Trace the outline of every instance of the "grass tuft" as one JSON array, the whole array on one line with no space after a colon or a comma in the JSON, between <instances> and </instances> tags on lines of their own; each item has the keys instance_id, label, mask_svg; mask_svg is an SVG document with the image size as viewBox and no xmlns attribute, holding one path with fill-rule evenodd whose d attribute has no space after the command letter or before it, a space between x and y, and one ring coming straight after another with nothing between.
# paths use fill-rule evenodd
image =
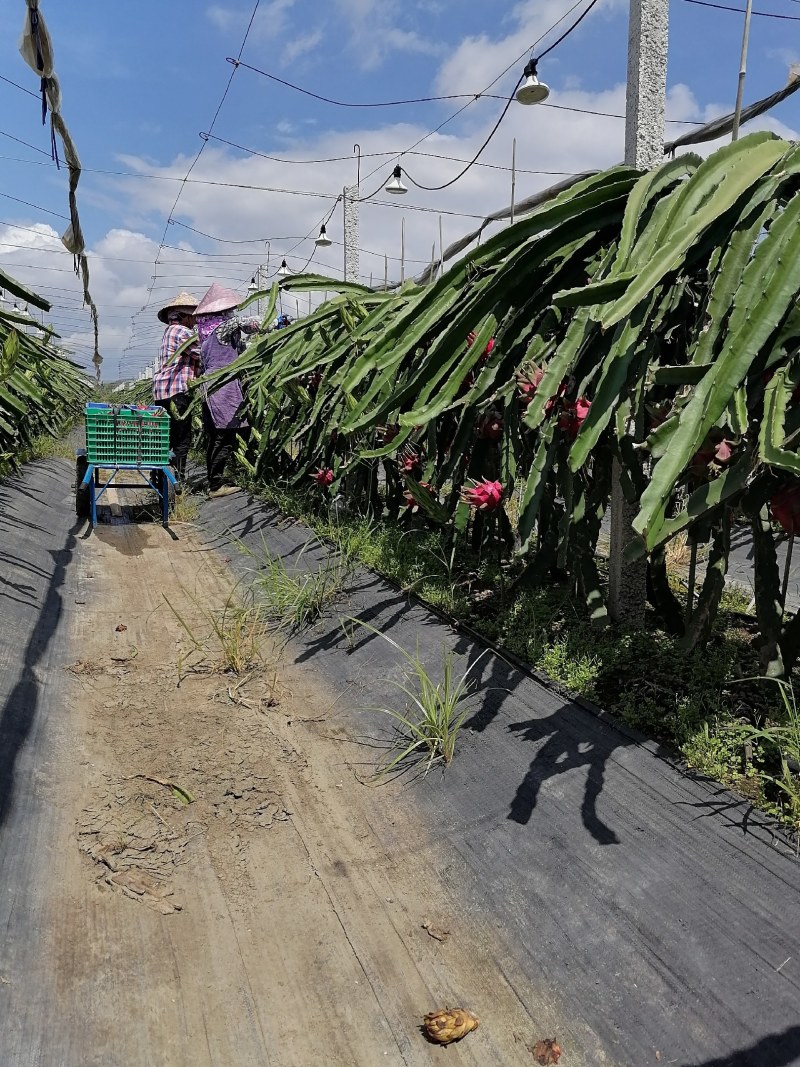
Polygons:
<instances>
[{"instance_id":1,"label":"grass tuft","mask_svg":"<svg viewBox=\"0 0 800 1067\"><path fill-rule=\"evenodd\" d=\"M440 681L436 681L419 656L419 647L413 655L391 638L362 620L348 617L341 622L360 625L385 641L397 650L406 661L408 668L404 682L392 682L408 700L403 711L384 707L373 709L392 717L397 728L390 754L377 770L375 777L381 778L395 771L402 772L423 763L425 774L436 763L450 764L454 756L457 738L470 709L470 701L474 694L470 675L486 653L478 657L459 677L456 673L454 651L444 649Z\"/></svg>"}]
</instances>

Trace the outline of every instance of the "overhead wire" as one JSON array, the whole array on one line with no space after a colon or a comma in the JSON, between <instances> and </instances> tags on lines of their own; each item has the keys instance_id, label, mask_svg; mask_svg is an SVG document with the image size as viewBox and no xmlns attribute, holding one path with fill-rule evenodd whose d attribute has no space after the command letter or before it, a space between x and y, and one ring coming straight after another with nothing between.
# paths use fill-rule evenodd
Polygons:
<instances>
[{"instance_id":1,"label":"overhead wire","mask_svg":"<svg viewBox=\"0 0 800 1067\"><path fill-rule=\"evenodd\" d=\"M42 206L14 196L4 192L0 192L0 196L51 215L58 218L70 221L69 217Z\"/></svg>"},{"instance_id":2,"label":"overhead wire","mask_svg":"<svg viewBox=\"0 0 800 1067\"><path fill-rule=\"evenodd\" d=\"M167 218L160 246L165 243L170 222L176 210L187 182L192 172L199 161L208 142L202 139L200 147L185 176L179 188L174 202ZM209 127L209 133L213 132L214 127L229 93L237 68L233 65L231 73ZM239 60L242 56L260 5L260 0L256 0L242 40L238 55ZM152 284L148 289L148 295L153 291L153 287L158 275L158 269L161 246L154 262L153 274L151 280ZM145 305L140 311L145 310Z\"/></svg>"},{"instance_id":3,"label":"overhead wire","mask_svg":"<svg viewBox=\"0 0 800 1067\"><path fill-rule=\"evenodd\" d=\"M398 159L416 149L429 138L439 132L461 114L478 98L484 95L524 58L529 54L574 11L583 4L584 0L577 0L550 28L506 66L482 91L477 97L469 100L436 127L415 141L409 148L398 154ZM380 165L368 173L363 180L366 180L379 170Z\"/></svg>"},{"instance_id":4,"label":"overhead wire","mask_svg":"<svg viewBox=\"0 0 800 1067\"><path fill-rule=\"evenodd\" d=\"M374 102L348 102L336 100L314 92L247 63L229 57L225 60L235 67L243 67L284 86L324 103L345 108L377 108L390 107L458 99L473 99L472 94L451 94L398 100Z\"/></svg>"},{"instance_id":5,"label":"overhead wire","mask_svg":"<svg viewBox=\"0 0 800 1067\"><path fill-rule=\"evenodd\" d=\"M508 97L507 101L495 124L473 157L460 172L448 181L440 185L428 186L416 181L406 170L406 176L417 188L427 191L440 191L450 187L461 179L478 161L481 155L495 135L514 100L516 91L528 71L527 65ZM569 36L580 24L596 5L599 0L590 0L589 4L573 23L550 45L531 62L535 69L536 62L551 52Z\"/></svg>"},{"instance_id":6,"label":"overhead wire","mask_svg":"<svg viewBox=\"0 0 800 1067\"><path fill-rule=\"evenodd\" d=\"M707 0L684 0L684 2L699 6L743 14L746 14L746 9L718 3ZM795 16L771 12L760 11L753 9L751 12L752 15L786 21L800 21L800 16Z\"/></svg>"}]
</instances>

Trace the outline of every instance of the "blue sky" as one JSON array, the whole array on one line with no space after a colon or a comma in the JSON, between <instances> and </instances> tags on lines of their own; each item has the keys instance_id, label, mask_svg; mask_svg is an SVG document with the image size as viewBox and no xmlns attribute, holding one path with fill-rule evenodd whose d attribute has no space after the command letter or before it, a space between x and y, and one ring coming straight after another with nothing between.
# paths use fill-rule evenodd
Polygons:
<instances>
[{"instance_id":1,"label":"blue sky","mask_svg":"<svg viewBox=\"0 0 800 1067\"><path fill-rule=\"evenodd\" d=\"M388 153L362 160L362 192L369 193L389 176L397 155L453 114L460 101L365 109L331 107L241 67L236 73L213 132L227 141L284 159L346 158L330 163L293 164L257 157L214 140L208 142L180 198L163 250L159 248L167 217L232 71L225 58L237 54L255 0L118 0L105 6L94 0L40 0L53 40L66 120L86 168L79 189L80 213L90 253L93 293L100 309L105 378L132 374L150 362L160 334L154 310L179 288L188 287L200 296L214 279L244 291L259 262L273 274L285 254L295 270L308 260L319 223L333 209L328 231L336 243L313 260L317 270L342 275L341 186L355 182L354 142L366 153ZM481 1L432 0L262 0L243 57L245 62L331 98L367 102L481 90L569 9L574 0ZM67 255L58 242L67 212L66 172L48 162L49 139L33 97L0 80L0 266L40 289L55 304L51 318L81 362L89 359L89 329ZM361 209L361 273L382 280L386 253L392 279L399 276L401 218L405 226L407 276L420 270L438 239L440 211L445 245L473 227L475 219L508 203L510 176L506 170L478 166L442 193L414 190L391 205L385 195ZM671 0L668 117L701 122L733 107L743 16ZM573 172L614 163L623 155L623 121L561 109L512 107L481 161L507 168L515 136L519 171ZM624 112L628 1L601 0L572 36L542 62L539 75L553 87L549 103L616 114ZM800 59L800 21L753 18L746 102L784 85L790 63ZM468 160L500 114L501 100L477 101L417 150ZM0 74L35 92L37 80L16 51L26 6L22 0L0 0ZM408 154L401 163L423 185L445 183L462 168L456 161ZM791 138L800 127L800 94L777 109L766 125ZM519 173L518 198L558 180L553 174ZM799 0L757 0L757 9L800 18ZM509 92L522 69L519 63L492 91ZM305 307L288 297L286 310L293 315ZM555 39L559 30L547 34L539 50ZM674 121L669 134L688 128Z\"/></svg>"}]
</instances>

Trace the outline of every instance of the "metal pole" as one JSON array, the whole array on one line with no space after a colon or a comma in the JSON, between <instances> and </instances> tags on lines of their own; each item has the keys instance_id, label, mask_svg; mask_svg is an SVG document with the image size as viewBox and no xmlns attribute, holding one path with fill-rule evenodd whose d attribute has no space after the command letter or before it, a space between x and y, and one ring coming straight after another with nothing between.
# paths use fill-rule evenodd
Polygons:
<instances>
[{"instance_id":1,"label":"metal pole","mask_svg":"<svg viewBox=\"0 0 800 1067\"><path fill-rule=\"evenodd\" d=\"M516 137L512 141L512 165L511 188L510 219L510 225L514 226L515 218L515 198L516 176Z\"/></svg>"},{"instance_id":2,"label":"metal pole","mask_svg":"<svg viewBox=\"0 0 800 1067\"><path fill-rule=\"evenodd\" d=\"M388 256L386 253L384 256L384 290L388 292Z\"/></svg>"},{"instance_id":3,"label":"metal pole","mask_svg":"<svg viewBox=\"0 0 800 1067\"><path fill-rule=\"evenodd\" d=\"M747 0L745 12L740 64L736 101L732 131L732 142L738 139L743 98L744 84L746 76L747 61L749 45L749 37L752 9L752 0Z\"/></svg>"},{"instance_id":4,"label":"metal pole","mask_svg":"<svg viewBox=\"0 0 800 1067\"><path fill-rule=\"evenodd\" d=\"M443 239L443 231L442 216L439 214L439 235L440 265L439 276L441 277L444 272Z\"/></svg>"},{"instance_id":5,"label":"metal pole","mask_svg":"<svg viewBox=\"0 0 800 1067\"><path fill-rule=\"evenodd\" d=\"M400 221L400 285L402 285L405 280L405 217L404 215Z\"/></svg>"},{"instance_id":6,"label":"metal pole","mask_svg":"<svg viewBox=\"0 0 800 1067\"><path fill-rule=\"evenodd\" d=\"M429 280L431 284L435 281L438 273L438 267L436 261L436 243L434 242L432 246L432 249L430 265L430 276Z\"/></svg>"}]
</instances>

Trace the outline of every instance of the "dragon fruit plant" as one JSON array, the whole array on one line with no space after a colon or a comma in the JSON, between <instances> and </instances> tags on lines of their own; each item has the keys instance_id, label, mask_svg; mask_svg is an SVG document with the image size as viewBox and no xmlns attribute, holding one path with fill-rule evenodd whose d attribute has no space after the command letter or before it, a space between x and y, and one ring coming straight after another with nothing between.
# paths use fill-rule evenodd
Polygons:
<instances>
[{"instance_id":1,"label":"dragon fruit plant","mask_svg":"<svg viewBox=\"0 0 800 1067\"><path fill-rule=\"evenodd\" d=\"M243 378L263 470L277 466L300 481L320 465L348 464L348 503L400 513L409 476L429 479L456 537L467 537L460 500L474 509L473 528L493 512L502 523L503 500L515 499L513 541L521 565L537 580L566 571L596 622L605 616L605 591L596 557L601 521L620 477L637 510L627 554L648 557L651 600L660 620L677 619L675 633L686 635L686 604L677 605L663 569L664 546L678 533L709 529L713 551L693 615L713 622L730 545L725 526L741 512L756 529L771 497L781 515L780 479L800 476L798 417L800 310L800 188L796 183L798 147L760 130L706 157L683 154L646 173L621 165L548 191L517 226L502 229L467 252L434 282L386 291L309 274L284 280L284 288L335 293L306 318L302 330L275 331L257 339L225 374ZM781 599L773 531L768 521L756 558L756 596L770 673L783 676L800 655L800 617L770 610ZM491 407L503 413L501 447L475 430ZM296 385L318 370L324 377L315 395ZM333 426L342 429L334 463L326 451ZM687 473L697 458L712 474L694 482ZM413 449L423 461L406 472L404 449ZM380 461L388 474L385 481L376 477ZM710 436L714 455L702 456ZM700 632L690 629L688 648ZM464 340L474 325L472 347Z\"/></svg>"}]
</instances>

